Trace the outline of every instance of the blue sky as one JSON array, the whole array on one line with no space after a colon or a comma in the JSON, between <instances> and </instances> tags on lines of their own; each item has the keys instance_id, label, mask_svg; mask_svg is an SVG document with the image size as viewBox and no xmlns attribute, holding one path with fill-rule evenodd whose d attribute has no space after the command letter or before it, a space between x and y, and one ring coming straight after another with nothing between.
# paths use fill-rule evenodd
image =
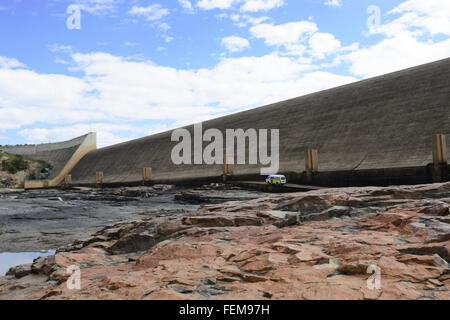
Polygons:
<instances>
[{"instance_id":1,"label":"blue sky","mask_svg":"<svg viewBox=\"0 0 450 320\"><path fill-rule=\"evenodd\" d=\"M446 0L294 0L178 0L160 1L138 0L0 0L0 144L37 143L69 139L90 131L97 131L99 147L112 144L246 109L310 93L450 56L450 1ZM68 22L81 22L75 28L68 28Z\"/></svg>"}]
</instances>

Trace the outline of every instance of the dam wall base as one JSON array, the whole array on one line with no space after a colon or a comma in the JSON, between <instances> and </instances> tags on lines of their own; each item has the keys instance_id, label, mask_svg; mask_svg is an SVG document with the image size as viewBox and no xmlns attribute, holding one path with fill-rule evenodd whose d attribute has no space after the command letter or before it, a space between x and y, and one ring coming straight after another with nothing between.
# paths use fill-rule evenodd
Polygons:
<instances>
[{"instance_id":1,"label":"dam wall base","mask_svg":"<svg viewBox=\"0 0 450 320\"><path fill-rule=\"evenodd\" d=\"M423 167L388 168L384 169L352 170L313 172L280 172L285 175L289 184L294 184L324 187L379 186L427 184L450 181L450 165L446 164L435 165L431 164ZM218 176L184 179L158 179L146 181L145 185L151 186L157 184L172 184L188 186L198 186L213 183L223 183L223 176ZM143 186L142 181L104 182L99 185L94 178L92 183L78 183L72 185L88 187L111 187L134 186ZM228 176L226 183L236 183L244 181L259 182L264 182L266 177L258 174L240 174L238 175Z\"/></svg>"},{"instance_id":2,"label":"dam wall base","mask_svg":"<svg viewBox=\"0 0 450 320\"><path fill-rule=\"evenodd\" d=\"M300 174L296 173L286 173L288 180L296 183L316 185L326 187L339 187L362 186L379 186L402 185L428 184L433 183L450 181L450 166L446 164L436 166L432 164L424 167L391 168L379 169L355 170L334 171L326 172L313 172L310 176L306 171Z\"/></svg>"}]
</instances>

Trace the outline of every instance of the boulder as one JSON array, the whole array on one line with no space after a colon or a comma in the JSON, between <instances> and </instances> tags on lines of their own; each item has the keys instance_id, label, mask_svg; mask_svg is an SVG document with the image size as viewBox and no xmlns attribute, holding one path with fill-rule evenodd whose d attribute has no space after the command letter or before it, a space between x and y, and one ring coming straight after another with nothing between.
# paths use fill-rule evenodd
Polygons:
<instances>
[{"instance_id":1,"label":"boulder","mask_svg":"<svg viewBox=\"0 0 450 320\"><path fill-rule=\"evenodd\" d=\"M127 253L144 251L149 249L154 246L158 242L162 239L156 239L154 236L146 234L130 234L132 235L125 236L121 238L112 245L105 250L111 254L123 254Z\"/></svg>"},{"instance_id":2,"label":"boulder","mask_svg":"<svg viewBox=\"0 0 450 320\"><path fill-rule=\"evenodd\" d=\"M10 268L6 274L7 275L13 275L17 278L21 278L30 274L31 274L31 268L32 264L31 263L29 264L25 264L19 265L15 267Z\"/></svg>"}]
</instances>

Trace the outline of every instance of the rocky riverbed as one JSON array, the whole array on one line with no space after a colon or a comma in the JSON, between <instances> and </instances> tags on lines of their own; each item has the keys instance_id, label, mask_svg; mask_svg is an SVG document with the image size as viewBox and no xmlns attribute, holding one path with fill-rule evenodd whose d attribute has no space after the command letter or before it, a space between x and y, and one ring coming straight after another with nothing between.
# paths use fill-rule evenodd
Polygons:
<instances>
[{"instance_id":1,"label":"rocky riverbed","mask_svg":"<svg viewBox=\"0 0 450 320\"><path fill-rule=\"evenodd\" d=\"M0 278L0 299L30 299L450 299L450 211L450 183L416 186L347 188L275 195L199 206L200 201L197 191L176 192L178 200L195 202L193 210L174 210L167 214L163 206L155 208L152 214L137 214L140 219L123 221L100 228L90 236L59 248L55 255L36 259L32 263L11 268L6 277ZM70 275L67 271L69 266L80 267L81 289L69 289ZM223 197L214 194L215 203L224 201ZM140 210L150 210L144 206L135 205Z\"/></svg>"},{"instance_id":2,"label":"rocky riverbed","mask_svg":"<svg viewBox=\"0 0 450 320\"><path fill-rule=\"evenodd\" d=\"M133 187L96 189L86 188L37 190L30 191L7 189L0 190L0 252L38 252L44 250L53 250L88 236L104 226L121 221L129 221L158 216L168 216L196 210L201 204L214 203L219 203L231 200L244 200L253 199L268 195L260 192L247 191L236 187L228 187L219 184L193 188L186 188L167 185L157 185L150 187Z\"/></svg>"}]
</instances>

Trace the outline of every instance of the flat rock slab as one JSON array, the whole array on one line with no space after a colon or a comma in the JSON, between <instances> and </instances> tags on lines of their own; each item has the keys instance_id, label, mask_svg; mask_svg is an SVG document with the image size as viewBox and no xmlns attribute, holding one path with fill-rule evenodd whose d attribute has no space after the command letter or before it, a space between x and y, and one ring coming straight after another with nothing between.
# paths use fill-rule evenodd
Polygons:
<instances>
[{"instance_id":1,"label":"flat rock slab","mask_svg":"<svg viewBox=\"0 0 450 320\"><path fill-rule=\"evenodd\" d=\"M374 187L334 189L279 195L257 199L204 206L194 211L155 216L135 221L126 221L104 227L89 237L57 250L53 257L37 258L32 264L13 268L7 277L0 278L0 299L57 299L251 299L255 300L272 299L421 299L450 300L448 214L442 210L424 210L428 207L450 202L450 183L379 188ZM81 290L68 290L66 268L73 265L81 267ZM299 221L293 218L299 215L322 215L321 219ZM349 215L329 215L330 210L349 212ZM379 209L369 214L352 214L360 210L372 210ZM237 221L248 221L244 225Z\"/></svg>"}]
</instances>

